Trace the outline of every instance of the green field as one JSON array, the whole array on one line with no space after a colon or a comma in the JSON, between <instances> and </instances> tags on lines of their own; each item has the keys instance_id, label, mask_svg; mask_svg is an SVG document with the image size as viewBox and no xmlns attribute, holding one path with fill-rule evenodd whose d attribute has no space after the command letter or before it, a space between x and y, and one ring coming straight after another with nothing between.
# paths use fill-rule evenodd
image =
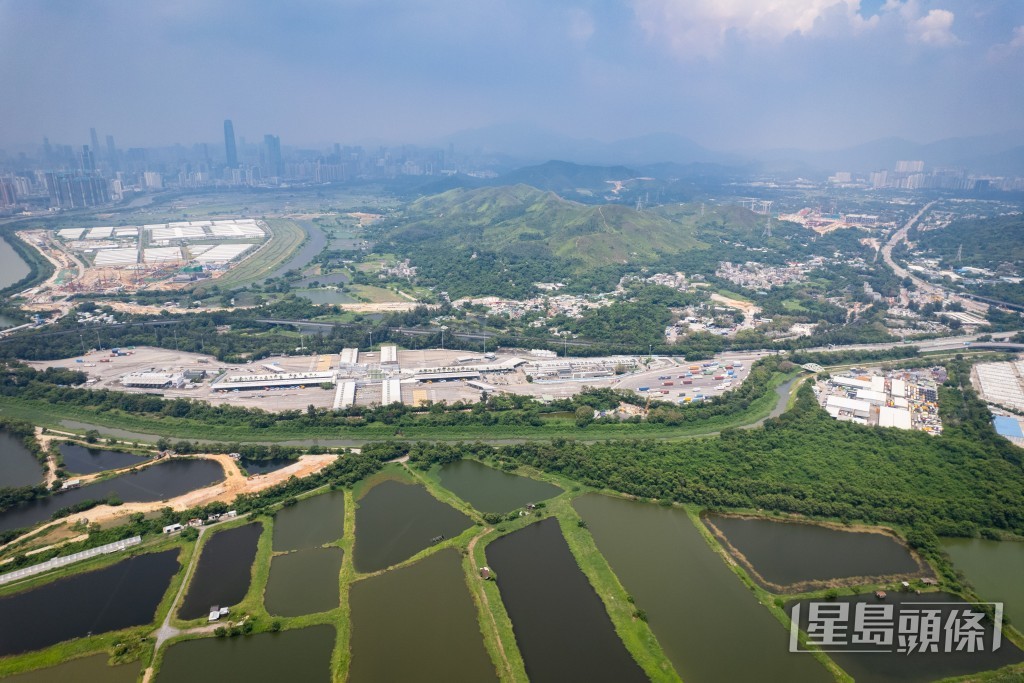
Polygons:
<instances>
[{"instance_id":1,"label":"green field","mask_svg":"<svg viewBox=\"0 0 1024 683\"><path fill-rule=\"evenodd\" d=\"M272 233L269 242L262 248L235 268L214 282L222 287L244 287L264 278L294 255L306 238L306 233L293 221L282 219L270 219L266 221Z\"/></svg>"}]
</instances>

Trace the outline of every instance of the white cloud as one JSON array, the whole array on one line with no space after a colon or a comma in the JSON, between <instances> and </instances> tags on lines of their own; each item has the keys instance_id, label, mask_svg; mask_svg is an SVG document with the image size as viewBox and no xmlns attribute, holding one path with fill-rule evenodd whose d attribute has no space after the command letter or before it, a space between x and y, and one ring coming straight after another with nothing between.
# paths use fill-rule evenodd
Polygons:
<instances>
[{"instance_id":1,"label":"white cloud","mask_svg":"<svg viewBox=\"0 0 1024 683\"><path fill-rule=\"evenodd\" d=\"M906 24L907 37L912 42L941 47L960 43L959 39L952 33L952 27L955 17L953 12L943 9L931 9L926 13L922 13L918 0L887 0L882 9L883 13L897 14Z\"/></svg>"},{"instance_id":2,"label":"white cloud","mask_svg":"<svg viewBox=\"0 0 1024 683\"><path fill-rule=\"evenodd\" d=\"M717 54L731 34L749 41L778 42L793 34L810 35L830 17L839 16L851 32L858 32L877 25L878 16L865 18L860 15L860 0L633 0L633 8L639 24L650 38L665 41L676 55L689 57L698 56L711 57Z\"/></svg>"},{"instance_id":3,"label":"white cloud","mask_svg":"<svg viewBox=\"0 0 1024 683\"><path fill-rule=\"evenodd\" d=\"M1011 40L1007 43L1003 43L995 45L991 48L988 55L990 60L995 61L999 61L1008 58L1016 52L1024 47L1024 25L1015 27Z\"/></svg>"}]
</instances>

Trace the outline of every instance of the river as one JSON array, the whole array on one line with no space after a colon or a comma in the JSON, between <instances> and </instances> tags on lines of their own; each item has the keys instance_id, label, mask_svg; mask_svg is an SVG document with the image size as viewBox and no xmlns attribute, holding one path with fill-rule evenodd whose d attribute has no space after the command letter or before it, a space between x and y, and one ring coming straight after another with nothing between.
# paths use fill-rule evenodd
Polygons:
<instances>
[{"instance_id":1,"label":"river","mask_svg":"<svg viewBox=\"0 0 1024 683\"><path fill-rule=\"evenodd\" d=\"M29 275L31 271L30 267L4 238L0 237L0 289L3 289L16 283Z\"/></svg>"}]
</instances>

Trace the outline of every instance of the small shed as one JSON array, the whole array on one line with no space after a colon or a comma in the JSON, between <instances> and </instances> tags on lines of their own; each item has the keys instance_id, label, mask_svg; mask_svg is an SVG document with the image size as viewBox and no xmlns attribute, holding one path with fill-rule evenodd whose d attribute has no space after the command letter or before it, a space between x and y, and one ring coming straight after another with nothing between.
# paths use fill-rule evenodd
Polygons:
<instances>
[{"instance_id":1,"label":"small shed","mask_svg":"<svg viewBox=\"0 0 1024 683\"><path fill-rule=\"evenodd\" d=\"M163 527L162 533L166 534L170 534L178 532L183 529L183 525L179 523L175 523L170 525Z\"/></svg>"},{"instance_id":2,"label":"small shed","mask_svg":"<svg viewBox=\"0 0 1024 683\"><path fill-rule=\"evenodd\" d=\"M922 583L930 586L934 586L938 585L938 580L930 577L925 578L921 579Z\"/></svg>"},{"instance_id":3,"label":"small shed","mask_svg":"<svg viewBox=\"0 0 1024 683\"><path fill-rule=\"evenodd\" d=\"M887 595L885 591L883 590L879 590L875 592L875 596L878 600L882 600L886 599Z\"/></svg>"},{"instance_id":4,"label":"small shed","mask_svg":"<svg viewBox=\"0 0 1024 683\"><path fill-rule=\"evenodd\" d=\"M492 579L493 575L489 567L485 566L481 567L479 571L481 579L486 580Z\"/></svg>"},{"instance_id":5,"label":"small shed","mask_svg":"<svg viewBox=\"0 0 1024 683\"><path fill-rule=\"evenodd\" d=\"M219 620L222 614L220 606L212 606L209 613L208 620L209 622L213 622Z\"/></svg>"}]
</instances>

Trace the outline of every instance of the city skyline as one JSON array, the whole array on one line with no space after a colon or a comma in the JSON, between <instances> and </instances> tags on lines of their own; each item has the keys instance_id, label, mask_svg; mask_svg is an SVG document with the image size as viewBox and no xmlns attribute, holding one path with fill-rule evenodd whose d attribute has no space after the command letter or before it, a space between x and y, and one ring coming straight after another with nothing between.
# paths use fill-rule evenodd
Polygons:
<instances>
[{"instance_id":1,"label":"city skyline","mask_svg":"<svg viewBox=\"0 0 1024 683\"><path fill-rule=\"evenodd\" d=\"M962 0L795 0L767 10L754 0L674 2L667 0L625 0L596 7L538 2L442 4L301 2L283 9L225 1L161 6L55 2L22 3L0 0L0 89L17 95L0 102L0 146L40 144L43 137L100 149L89 128L113 133L122 148L218 141L216 120L233 119L253 142L272 131L288 144L313 146L337 141L430 144L461 131L519 123L579 138L607 141L661 132L684 136L710 148L732 151L780 148L835 149L893 136L919 142L1020 130L1024 93L1013 85L1024 80L1024 5L1008 0L977 6Z\"/></svg>"}]
</instances>

